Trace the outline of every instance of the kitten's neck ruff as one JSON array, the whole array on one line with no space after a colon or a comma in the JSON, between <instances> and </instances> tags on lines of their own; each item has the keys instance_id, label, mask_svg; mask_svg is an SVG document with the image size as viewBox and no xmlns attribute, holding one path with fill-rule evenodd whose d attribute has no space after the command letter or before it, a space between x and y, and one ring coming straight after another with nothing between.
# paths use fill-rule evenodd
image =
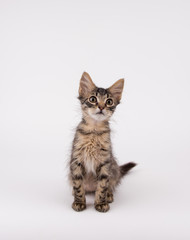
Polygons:
<instances>
[{"instance_id":1,"label":"kitten's neck ruff","mask_svg":"<svg viewBox=\"0 0 190 240\"><path fill-rule=\"evenodd\" d=\"M93 130L99 130L105 128L109 128L109 122L108 120L100 121L94 119L89 116L84 116L83 114L82 122L86 123L84 124L86 125Z\"/></svg>"}]
</instances>

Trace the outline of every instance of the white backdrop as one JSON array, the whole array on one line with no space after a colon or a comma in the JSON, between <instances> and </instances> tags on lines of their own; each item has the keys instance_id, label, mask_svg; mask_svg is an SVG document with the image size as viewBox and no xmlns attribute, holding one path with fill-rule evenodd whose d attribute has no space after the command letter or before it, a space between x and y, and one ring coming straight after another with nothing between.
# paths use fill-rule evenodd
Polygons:
<instances>
[{"instance_id":1,"label":"white backdrop","mask_svg":"<svg viewBox=\"0 0 190 240\"><path fill-rule=\"evenodd\" d=\"M189 70L190 58L190 1L132 1L112 0L80 1L36 0L22 1L0 0L0 240L33 240L86 239L157 240L185 240L190 239L190 129L190 115L189 111L190 95L190 74ZM87 197L88 209L78 214L71 209L72 198L67 179L67 165L74 128L80 120L80 108L77 98L79 80L84 70L88 72L99 87L108 87L120 78L125 78L125 87L121 105L119 105L112 121L114 151L120 164L130 161L138 163L137 167L125 178L117 191L110 212L103 214L95 211L93 205L93 197Z\"/></svg>"}]
</instances>

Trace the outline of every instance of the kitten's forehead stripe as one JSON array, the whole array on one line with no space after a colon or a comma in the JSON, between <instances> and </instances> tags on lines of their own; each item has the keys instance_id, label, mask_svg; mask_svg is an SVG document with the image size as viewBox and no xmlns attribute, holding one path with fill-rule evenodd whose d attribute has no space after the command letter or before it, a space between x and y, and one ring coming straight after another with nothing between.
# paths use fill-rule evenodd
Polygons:
<instances>
[{"instance_id":1,"label":"kitten's forehead stripe","mask_svg":"<svg viewBox=\"0 0 190 240\"><path fill-rule=\"evenodd\" d=\"M99 88L97 89L97 93L99 93L101 95L103 95L107 94L107 90L103 88Z\"/></svg>"}]
</instances>

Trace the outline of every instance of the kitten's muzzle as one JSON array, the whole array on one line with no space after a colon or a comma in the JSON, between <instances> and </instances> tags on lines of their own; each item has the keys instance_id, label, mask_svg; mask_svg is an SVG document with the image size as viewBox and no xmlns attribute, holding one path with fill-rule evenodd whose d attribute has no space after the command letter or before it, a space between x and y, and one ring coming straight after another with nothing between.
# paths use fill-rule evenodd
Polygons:
<instances>
[{"instance_id":1,"label":"kitten's muzzle","mask_svg":"<svg viewBox=\"0 0 190 240\"><path fill-rule=\"evenodd\" d=\"M102 115L100 114L104 115L105 114L101 111L100 111L97 113L95 114L99 114Z\"/></svg>"},{"instance_id":2,"label":"kitten's muzzle","mask_svg":"<svg viewBox=\"0 0 190 240\"><path fill-rule=\"evenodd\" d=\"M100 114L104 115L103 110L105 108L100 109L100 108L99 106L100 111L95 114Z\"/></svg>"}]
</instances>

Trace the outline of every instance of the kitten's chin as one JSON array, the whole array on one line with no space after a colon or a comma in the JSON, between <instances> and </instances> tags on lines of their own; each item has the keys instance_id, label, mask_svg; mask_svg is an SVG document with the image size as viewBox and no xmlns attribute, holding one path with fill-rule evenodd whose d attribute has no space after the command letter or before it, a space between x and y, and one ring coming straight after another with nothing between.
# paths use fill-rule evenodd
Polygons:
<instances>
[{"instance_id":1,"label":"kitten's chin","mask_svg":"<svg viewBox=\"0 0 190 240\"><path fill-rule=\"evenodd\" d=\"M98 121L103 121L108 120L108 117L106 115L102 114L99 114L95 113L97 114L89 113L89 115L93 120Z\"/></svg>"}]
</instances>

